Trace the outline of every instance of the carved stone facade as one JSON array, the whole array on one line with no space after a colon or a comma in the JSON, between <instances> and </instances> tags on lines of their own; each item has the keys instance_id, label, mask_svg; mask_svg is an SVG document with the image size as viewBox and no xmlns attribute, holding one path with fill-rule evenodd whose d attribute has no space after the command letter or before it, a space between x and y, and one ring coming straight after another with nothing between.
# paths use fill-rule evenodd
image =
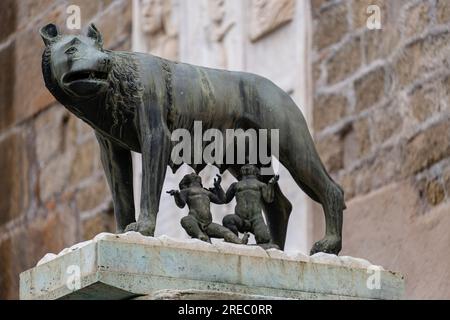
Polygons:
<instances>
[{"instance_id":1,"label":"carved stone facade","mask_svg":"<svg viewBox=\"0 0 450 320\"><path fill-rule=\"evenodd\" d=\"M271 32L281 27L292 20L295 14L295 0L252 0L250 26L250 37L252 41L256 41Z\"/></svg>"},{"instance_id":2,"label":"carved stone facade","mask_svg":"<svg viewBox=\"0 0 450 320\"><path fill-rule=\"evenodd\" d=\"M137 0L135 6L134 20L137 27L136 35L140 40L138 43L140 47L135 49L143 51L172 60L178 60L178 31L177 20L173 13L177 13L176 9L178 4L177 0Z\"/></svg>"},{"instance_id":3,"label":"carved stone facade","mask_svg":"<svg viewBox=\"0 0 450 320\"><path fill-rule=\"evenodd\" d=\"M231 30L235 25L236 22L228 19L227 15L227 11L226 4L225 0L212 0L208 2L208 8L209 24L207 28L208 29L207 33L211 44L213 48L213 52L215 53L216 63L215 62L216 67L226 69L228 66L228 62L225 42L225 38L227 37Z\"/></svg>"},{"instance_id":4,"label":"carved stone facade","mask_svg":"<svg viewBox=\"0 0 450 320\"><path fill-rule=\"evenodd\" d=\"M134 26L133 47L137 50L149 52L163 57L183 62L215 68L251 72L265 76L290 93L299 106L309 106L309 65L307 61L309 22L309 2L301 0L247 0L243 1L225 0L174 0L170 1L152 0L134 0ZM307 252L312 242L308 237L310 225L308 213L309 203L306 196L300 191L286 170L282 168L280 173L281 177L281 187L293 204L286 248ZM156 232L178 237L186 237L178 221L184 214L177 209L171 198L164 194L161 200ZM164 190L178 187L178 183L184 174L190 171L189 167L184 166L174 175L169 172L166 177ZM213 206L212 211L215 221L221 221L222 216L234 212L234 202L226 206ZM206 187L210 185L218 169L208 166L201 173ZM226 172L222 185L227 188L235 179ZM139 174L139 161L136 161L136 188L140 189ZM303 109L306 119L310 118L309 110ZM168 47L178 49L164 50ZM176 50L180 55L174 57Z\"/></svg>"}]
</instances>

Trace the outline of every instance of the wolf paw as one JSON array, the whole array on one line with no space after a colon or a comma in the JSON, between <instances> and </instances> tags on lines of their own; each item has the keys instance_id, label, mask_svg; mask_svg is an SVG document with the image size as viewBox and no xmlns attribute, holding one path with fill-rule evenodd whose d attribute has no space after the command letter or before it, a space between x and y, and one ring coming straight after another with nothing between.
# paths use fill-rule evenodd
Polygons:
<instances>
[{"instance_id":1,"label":"wolf paw","mask_svg":"<svg viewBox=\"0 0 450 320\"><path fill-rule=\"evenodd\" d=\"M316 253L321 252L338 255L341 249L342 245L342 241L340 237L334 236L325 236L323 239L315 243L312 248L310 252L310 256Z\"/></svg>"},{"instance_id":2,"label":"wolf paw","mask_svg":"<svg viewBox=\"0 0 450 320\"><path fill-rule=\"evenodd\" d=\"M145 236L154 236L155 226L155 224L145 221L137 221L139 222L134 222L130 224L125 228L125 232L131 231L135 231L140 233Z\"/></svg>"}]
</instances>

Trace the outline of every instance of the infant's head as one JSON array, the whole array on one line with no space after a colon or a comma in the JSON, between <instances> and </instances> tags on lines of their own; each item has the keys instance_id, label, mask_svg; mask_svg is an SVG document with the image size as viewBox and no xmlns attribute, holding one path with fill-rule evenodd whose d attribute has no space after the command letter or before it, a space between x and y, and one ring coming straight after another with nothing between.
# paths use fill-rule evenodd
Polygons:
<instances>
[{"instance_id":1,"label":"infant's head","mask_svg":"<svg viewBox=\"0 0 450 320\"><path fill-rule=\"evenodd\" d=\"M259 170L255 165L249 164L245 164L247 165L242 166L240 170L241 177L242 176L247 176L252 175L256 176L259 174Z\"/></svg>"},{"instance_id":2,"label":"infant's head","mask_svg":"<svg viewBox=\"0 0 450 320\"><path fill-rule=\"evenodd\" d=\"M179 188L180 190L193 186L197 185L201 187L202 185L202 181L200 176L195 173L192 173L185 175L179 184Z\"/></svg>"}]
</instances>

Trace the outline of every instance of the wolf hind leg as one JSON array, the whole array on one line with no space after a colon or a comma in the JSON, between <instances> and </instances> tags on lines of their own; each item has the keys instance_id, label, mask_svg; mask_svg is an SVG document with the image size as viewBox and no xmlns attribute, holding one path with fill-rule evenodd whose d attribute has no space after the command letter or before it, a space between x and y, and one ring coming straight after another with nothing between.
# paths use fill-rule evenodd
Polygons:
<instances>
[{"instance_id":1,"label":"wolf hind leg","mask_svg":"<svg viewBox=\"0 0 450 320\"><path fill-rule=\"evenodd\" d=\"M326 232L325 237L314 244L311 250L310 255L314 254L318 252L332 253L337 255L340 251L342 247L342 237L343 215L343 210L345 209L344 194L342 189L335 183L333 181L327 184L325 195L322 200L322 205L324 210L326 225Z\"/></svg>"}]
</instances>

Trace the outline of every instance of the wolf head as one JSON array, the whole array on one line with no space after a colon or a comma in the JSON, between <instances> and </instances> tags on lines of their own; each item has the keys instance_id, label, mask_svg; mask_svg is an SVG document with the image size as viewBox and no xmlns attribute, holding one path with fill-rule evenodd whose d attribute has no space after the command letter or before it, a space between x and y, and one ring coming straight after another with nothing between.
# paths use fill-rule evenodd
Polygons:
<instances>
[{"instance_id":1,"label":"wolf head","mask_svg":"<svg viewBox=\"0 0 450 320\"><path fill-rule=\"evenodd\" d=\"M101 34L93 24L90 25L86 36L82 35L61 35L57 27L53 24L48 24L39 31L46 47L43 61L44 77L50 77L50 79L45 79L48 86L56 86L63 90L65 94L75 99L83 99L92 97L106 91L108 87L108 74L111 68L111 61L108 53L103 50L103 42Z\"/></svg>"}]
</instances>

